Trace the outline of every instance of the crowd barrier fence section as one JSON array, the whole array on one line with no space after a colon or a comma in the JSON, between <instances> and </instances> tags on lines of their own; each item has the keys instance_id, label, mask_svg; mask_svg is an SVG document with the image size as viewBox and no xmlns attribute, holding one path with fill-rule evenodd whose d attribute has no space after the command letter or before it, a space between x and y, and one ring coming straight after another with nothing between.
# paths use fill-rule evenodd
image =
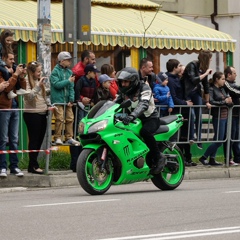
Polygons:
<instances>
[{"instance_id":1,"label":"crowd barrier fence section","mask_svg":"<svg viewBox=\"0 0 240 240\"><path fill-rule=\"evenodd\" d=\"M228 109L227 123L227 127L226 136L224 140L213 140L214 133L212 124L212 120L211 111L215 108L221 108L218 106L212 106L211 109L207 109L205 105L196 106L178 105L174 107L179 109L178 113L182 114L183 110L187 108L189 113L188 118L188 129L190 129L190 119L194 117L194 108L201 108L202 112L202 119L198 119L194 119L195 123L198 120L200 125L202 123L201 133L202 137L201 140L196 139L195 143L205 143L222 142L226 142L226 166L229 167L230 145L231 142L240 142L240 128L239 130L237 139L231 139L232 121L232 113L234 108L238 108L240 112L240 105L236 105ZM66 104L60 103L55 103L48 110L46 134L41 149L32 150L24 149L23 148L18 150L17 153L26 153L30 151L34 151L45 152L46 154L45 173L48 174L49 170L49 163L51 155L51 152L57 150L58 148L53 140L54 126L55 122L53 112L57 105L64 105L64 117L66 113ZM188 130L188 135L186 141L179 141L181 131L178 131L176 143L177 144L189 143L189 139L190 135ZM73 131L75 140L78 135L78 123L74 120L73 127ZM74 104L73 110L75 119L77 119L79 108ZM8 154L15 153L17 152L10 149L6 151L0 150L0 154ZM1 111L14 111L12 110L20 111L20 113L24 112L24 107L19 109L1 109ZM64 139L65 121L63 121L62 136L61 135L62 140ZM162 105L157 107L160 117L161 111L160 107L168 107ZM200 133L199 131L197 134L196 129L194 129L195 135L199 135ZM218 125L220 121L220 112L219 110ZM238 126L240 126L240 119L238 116ZM69 146L69 144L62 144L65 146ZM19 118L22 118L22 114L21 113ZM24 120L20 119L20 123Z\"/></svg>"}]
</instances>

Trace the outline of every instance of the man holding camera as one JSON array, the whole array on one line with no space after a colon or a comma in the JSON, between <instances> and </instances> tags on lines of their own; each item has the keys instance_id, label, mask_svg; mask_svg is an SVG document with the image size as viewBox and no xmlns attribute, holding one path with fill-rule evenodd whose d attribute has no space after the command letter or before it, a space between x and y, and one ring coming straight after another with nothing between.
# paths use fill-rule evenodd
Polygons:
<instances>
[{"instance_id":1,"label":"man holding camera","mask_svg":"<svg viewBox=\"0 0 240 240\"><path fill-rule=\"evenodd\" d=\"M0 150L6 150L7 141L9 144L9 150L18 150L18 136L19 118L18 103L16 98L10 99L8 97L8 93L15 88L15 86L19 81L21 88L26 89L26 81L25 79L26 69L24 69L22 65L18 65L15 69L14 62L14 53L7 53L7 54L2 56L2 57L9 69L12 69L11 73L9 72L8 79L4 79L0 73L0 83L7 81L9 84L3 91L0 95L0 120L1 124L0 133ZM11 153L9 156L10 165L9 166L11 174L15 174L16 176L21 177L24 175L18 167L19 160L16 153ZM0 177L7 177L7 165L6 154L0 154Z\"/></svg>"}]
</instances>

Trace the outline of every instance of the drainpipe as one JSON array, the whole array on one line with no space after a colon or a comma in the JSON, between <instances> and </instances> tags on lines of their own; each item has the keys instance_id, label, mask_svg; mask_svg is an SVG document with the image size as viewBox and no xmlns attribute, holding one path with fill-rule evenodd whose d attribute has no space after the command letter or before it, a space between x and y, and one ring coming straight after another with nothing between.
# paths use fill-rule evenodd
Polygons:
<instances>
[{"instance_id":1,"label":"drainpipe","mask_svg":"<svg viewBox=\"0 0 240 240\"><path fill-rule=\"evenodd\" d=\"M211 15L211 21L214 26L215 26L215 30L219 30L219 25L215 20L215 18L218 14L218 0L214 0L214 11ZM217 52L216 55L216 70L219 71L219 52Z\"/></svg>"}]
</instances>

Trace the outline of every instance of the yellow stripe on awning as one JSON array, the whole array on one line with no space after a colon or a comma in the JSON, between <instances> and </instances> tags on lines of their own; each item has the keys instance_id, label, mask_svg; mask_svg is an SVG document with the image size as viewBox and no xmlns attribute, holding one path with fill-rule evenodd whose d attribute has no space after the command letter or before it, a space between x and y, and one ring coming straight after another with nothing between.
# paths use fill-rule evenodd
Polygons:
<instances>
[{"instance_id":1,"label":"yellow stripe on awning","mask_svg":"<svg viewBox=\"0 0 240 240\"><path fill-rule=\"evenodd\" d=\"M147 47L165 49L186 49L193 50L208 49L214 51L222 51L226 52L235 50L236 42L230 35L201 25L162 11L156 11L145 9L139 10L135 8L123 7L119 8L115 7L107 7L101 6L104 0L95 0L95 4L92 7L92 24L91 28L92 42L95 45L101 44L105 46L109 45L114 46L142 47L147 48ZM0 0L1 5L0 12L0 29L9 28L15 30L15 40L19 40L37 42L37 2L31 1L20 1ZM63 24L62 3L51 3L52 43L58 42L63 43L63 35L62 28ZM101 1L101 5L96 5L97 1ZM88 45L92 43L90 42L83 42ZM142 5L145 0L141 0ZM117 0L112 1L117 3ZM81 44L80 40L78 43Z\"/></svg>"}]
</instances>

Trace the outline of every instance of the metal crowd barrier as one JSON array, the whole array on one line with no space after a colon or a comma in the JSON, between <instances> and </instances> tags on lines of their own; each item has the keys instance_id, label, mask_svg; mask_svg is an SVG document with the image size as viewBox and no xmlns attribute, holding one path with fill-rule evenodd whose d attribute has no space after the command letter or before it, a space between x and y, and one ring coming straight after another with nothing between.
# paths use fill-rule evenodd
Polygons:
<instances>
[{"instance_id":1,"label":"metal crowd barrier","mask_svg":"<svg viewBox=\"0 0 240 240\"><path fill-rule=\"evenodd\" d=\"M175 108L179 109L178 113L182 113L185 108L189 108L189 114L188 118L190 118L191 112L194 108L202 108L202 127L204 123L201 133L204 137L202 137L201 141L195 141L195 143L199 143L199 142L203 143L222 142L226 142L226 160L227 158L226 165L228 168L229 164L229 155L230 145L231 141L240 143L240 129L239 131L239 135L237 140L231 139L232 121L232 112L235 107L239 109L240 105L236 105L228 109L228 118L226 136L224 140L219 141L217 140L213 141L213 128L211 120L211 112L213 108L220 108L217 106L212 106L212 108L208 110L205 105L195 106L175 105ZM50 152L53 150L55 150L54 147L55 146L52 138L52 134L53 128L52 129L53 121L53 108L57 105L62 105L66 106L66 104L61 103L57 103L52 106L48 111L47 126L46 135L42 147L43 150L39 149L38 151L47 152L46 156L45 173L47 174L49 170ZM189 132L185 142L183 141L179 141L181 131L179 131L176 138L176 143L178 144L189 143ZM76 139L78 127L77 121L74 121L73 131L74 135L74 139ZM75 120L79 110L75 103L74 110ZM11 154L10 150L8 151L0 151L0 154ZM29 152L29 150L24 150L22 149L18 151L21 153ZM22 108L18 109L10 109L22 112L25 109ZM63 122L62 140L64 135L64 129L65 125ZM166 107L164 106L157 106L160 115L160 107ZM20 122L23 122L22 116L20 114ZM190 121L188 121L188 129L190 129ZM66 109L64 106L64 115L66 111ZM238 124L240 127L240 118ZM63 145L69 146L69 144L65 144ZM220 115L219 118L220 121Z\"/></svg>"}]
</instances>

